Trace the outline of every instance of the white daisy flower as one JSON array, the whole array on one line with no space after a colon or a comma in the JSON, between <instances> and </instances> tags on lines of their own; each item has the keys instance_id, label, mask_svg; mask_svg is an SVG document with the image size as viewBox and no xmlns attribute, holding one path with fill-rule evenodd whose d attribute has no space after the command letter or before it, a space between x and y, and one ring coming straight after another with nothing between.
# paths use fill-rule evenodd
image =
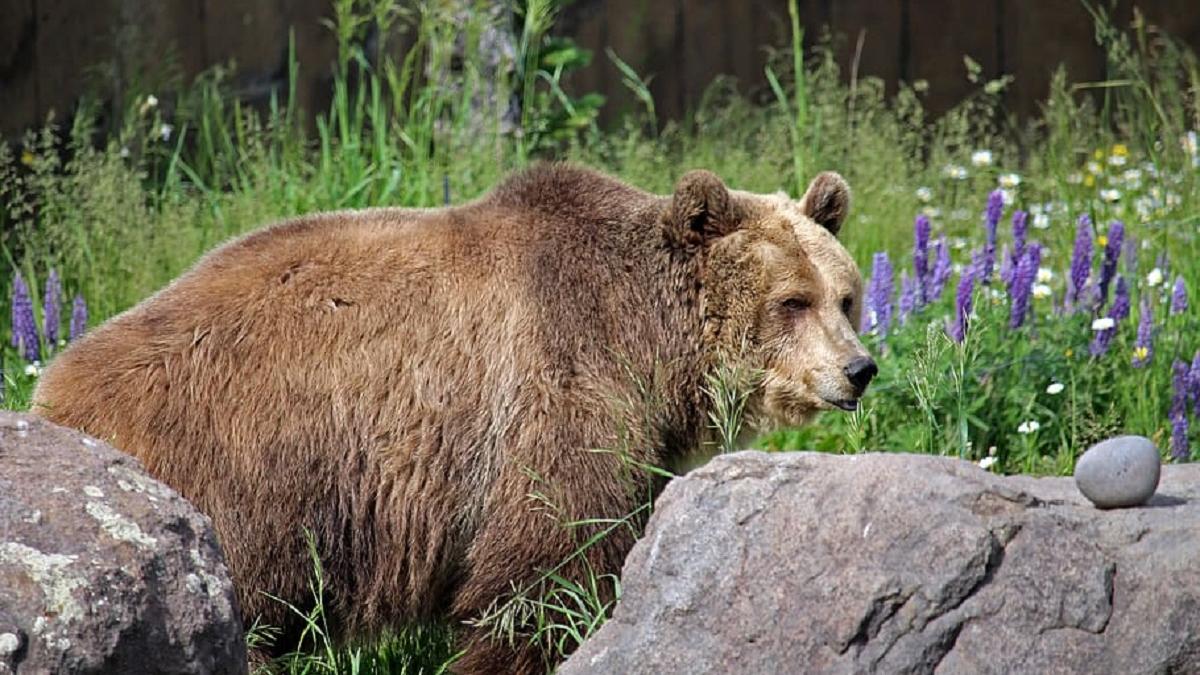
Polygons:
<instances>
[{"instance_id":1,"label":"white daisy flower","mask_svg":"<svg viewBox=\"0 0 1200 675\"><path fill-rule=\"evenodd\" d=\"M1164 277L1163 271L1159 268L1155 267L1147 274L1146 281L1150 287L1155 287L1163 283Z\"/></svg>"},{"instance_id":2,"label":"white daisy flower","mask_svg":"<svg viewBox=\"0 0 1200 675\"><path fill-rule=\"evenodd\" d=\"M983 457L978 463L978 464L981 469L988 470L999 460L994 456Z\"/></svg>"},{"instance_id":3,"label":"white daisy flower","mask_svg":"<svg viewBox=\"0 0 1200 675\"><path fill-rule=\"evenodd\" d=\"M972 153L970 160L975 167L985 167L990 166L993 162L993 156L991 150L978 150Z\"/></svg>"},{"instance_id":4,"label":"white daisy flower","mask_svg":"<svg viewBox=\"0 0 1200 675\"><path fill-rule=\"evenodd\" d=\"M1115 320L1111 317L1101 317L1094 320L1091 325L1091 329L1094 331L1100 331L1112 329L1115 325Z\"/></svg>"},{"instance_id":5,"label":"white daisy flower","mask_svg":"<svg viewBox=\"0 0 1200 675\"><path fill-rule=\"evenodd\" d=\"M1112 203L1120 200L1121 194L1118 190L1111 188L1106 189L1099 190L1099 195L1102 200L1109 203Z\"/></svg>"},{"instance_id":6,"label":"white daisy flower","mask_svg":"<svg viewBox=\"0 0 1200 675\"><path fill-rule=\"evenodd\" d=\"M956 180L964 180L969 176L966 168L960 165L952 165L954 164L945 166L944 171L945 175L950 178Z\"/></svg>"},{"instance_id":7,"label":"white daisy flower","mask_svg":"<svg viewBox=\"0 0 1200 675\"><path fill-rule=\"evenodd\" d=\"M1036 299L1043 299L1051 297L1052 293L1052 290L1050 286L1046 284L1034 284L1031 288L1032 296Z\"/></svg>"},{"instance_id":8,"label":"white daisy flower","mask_svg":"<svg viewBox=\"0 0 1200 675\"><path fill-rule=\"evenodd\" d=\"M1035 420L1029 420L1024 422L1023 422L1018 426L1017 431L1022 434L1030 434L1040 430L1040 423Z\"/></svg>"},{"instance_id":9,"label":"white daisy flower","mask_svg":"<svg viewBox=\"0 0 1200 675\"><path fill-rule=\"evenodd\" d=\"M1047 283L1054 279L1054 274L1052 270L1046 267L1039 267L1036 273L1036 281L1043 283Z\"/></svg>"},{"instance_id":10,"label":"white daisy flower","mask_svg":"<svg viewBox=\"0 0 1200 675\"><path fill-rule=\"evenodd\" d=\"M921 186L915 192L916 197L922 202L928 203L932 200L933 196L932 190L928 187Z\"/></svg>"},{"instance_id":11,"label":"white daisy flower","mask_svg":"<svg viewBox=\"0 0 1200 675\"><path fill-rule=\"evenodd\" d=\"M1004 188L1015 188L1020 185L1021 179L1019 175L1015 173L1006 173L1008 174L1003 174L998 177L998 184Z\"/></svg>"},{"instance_id":12,"label":"white daisy flower","mask_svg":"<svg viewBox=\"0 0 1200 675\"><path fill-rule=\"evenodd\" d=\"M158 105L158 99L152 94L147 96L139 107L139 114L144 115L149 111Z\"/></svg>"},{"instance_id":13,"label":"white daisy flower","mask_svg":"<svg viewBox=\"0 0 1200 675\"><path fill-rule=\"evenodd\" d=\"M1056 395L1064 391L1065 387L1064 383L1058 382L1052 382L1046 389L1046 393L1052 395Z\"/></svg>"},{"instance_id":14,"label":"white daisy flower","mask_svg":"<svg viewBox=\"0 0 1200 675\"><path fill-rule=\"evenodd\" d=\"M1034 228L1041 229L1047 229L1051 223L1048 215L1044 213L1036 213L1031 221Z\"/></svg>"}]
</instances>

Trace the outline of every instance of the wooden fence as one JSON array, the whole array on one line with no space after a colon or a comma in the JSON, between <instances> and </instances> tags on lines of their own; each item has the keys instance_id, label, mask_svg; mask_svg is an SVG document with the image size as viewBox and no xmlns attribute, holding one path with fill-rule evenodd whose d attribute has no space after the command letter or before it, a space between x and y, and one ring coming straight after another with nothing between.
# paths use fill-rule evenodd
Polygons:
<instances>
[{"instance_id":1,"label":"wooden fence","mask_svg":"<svg viewBox=\"0 0 1200 675\"><path fill-rule=\"evenodd\" d=\"M300 103L311 109L326 102L335 43L320 19L331 13L327 0L0 0L0 134L11 135L42 120L50 109L67 113L89 82L112 83L91 66L120 60L123 70L153 78L164 55L171 54L186 78L215 63L237 61L239 87L250 98L285 83L288 28L294 27L301 68ZM936 112L952 104L969 91L962 56L968 54L982 66L984 77L1006 72L1016 77L1005 102L1018 113L1029 113L1045 95L1053 66L1064 62L1074 81L1104 78L1104 58L1095 42L1092 23L1080 0L800 0L800 14L810 46L825 26L842 37L836 52L846 74L862 37L857 72L884 78L892 89L898 81L928 80L927 104ZM719 74L733 75L744 92L763 88L766 48L789 43L787 0L576 0L564 8L557 29L596 52L593 64L572 78L575 91L598 91L610 98L606 118L635 103L603 50L607 45L641 74L652 75L651 89L662 117L677 117L696 103L707 85ZM1143 0L1137 4L1149 20L1200 49L1200 0ZM1130 25L1133 2L1120 0L1111 10L1119 26ZM120 47L136 37L144 47L131 54ZM1112 0L1090 0L1107 7Z\"/></svg>"},{"instance_id":2,"label":"wooden fence","mask_svg":"<svg viewBox=\"0 0 1200 675\"><path fill-rule=\"evenodd\" d=\"M1005 103L1018 114L1027 115L1045 98L1054 68L1062 62L1073 81L1093 81L1105 78L1105 56L1096 41L1093 22L1081 0L799 0L799 14L806 29L805 42L811 47L825 27L837 37L837 59L846 77L858 51L858 74L882 77L893 92L898 81L926 80L930 86L925 100L932 111L946 110L975 87L967 79L963 56L968 55L982 66L983 76L1015 75ZM607 0L572 4L564 16L560 26L588 48L611 45L618 55L641 73L652 74L651 88L660 113L673 118L693 105L716 74L734 75L744 91L764 87L765 45L790 45L790 24L786 0ZM1136 5L1149 21L1200 51L1200 0L1143 0ZM619 74L600 51L595 62L574 83L580 90L598 90L615 98L613 108L635 105L631 96L621 90ZM1133 19L1133 1L1089 0L1108 9L1117 26L1128 29Z\"/></svg>"}]
</instances>

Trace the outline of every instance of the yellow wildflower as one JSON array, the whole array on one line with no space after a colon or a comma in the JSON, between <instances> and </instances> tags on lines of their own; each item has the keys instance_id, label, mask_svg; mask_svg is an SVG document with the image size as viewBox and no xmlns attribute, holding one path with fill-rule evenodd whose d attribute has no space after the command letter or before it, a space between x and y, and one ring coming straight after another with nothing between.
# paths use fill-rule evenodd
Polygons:
<instances>
[{"instance_id":1,"label":"yellow wildflower","mask_svg":"<svg viewBox=\"0 0 1200 675\"><path fill-rule=\"evenodd\" d=\"M1094 186L1095 182L1095 178L1093 174L1089 174L1084 177L1084 185L1089 187Z\"/></svg>"},{"instance_id":2,"label":"yellow wildflower","mask_svg":"<svg viewBox=\"0 0 1200 675\"><path fill-rule=\"evenodd\" d=\"M1065 352L1065 357L1069 358L1073 356L1073 350L1069 347Z\"/></svg>"},{"instance_id":3,"label":"yellow wildflower","mask_svg":"<svg viewBox=\"0 0 1200 675\"><path fill-rule=\"evenodd\" d=\"M1148 347L1144 346L1137 346L1133 351L1134 357L1136 360L1143 361L1147 359L1149 355Z\"/></svg>"},{"instance_id":4,"label":"yellow wildflower","mask_svg":"<svg viewBox=\"0 0 1200 675\"><path fill-rule=\"evenodd\" d=\"M1107 245L1108 241L1106 235L1101 234L1097 236L1096 242L1098 246L1103 247Z\"/></svg>"},{"instance_id":5,"label":"yellow wildflower","mask_svg":"<svg viewBox=\"0 0 1200 675\"><path fill-rule=\"evenodd\" d=\"M1093 156L1096 160L1100 160L1104 158L1105 154L1103 149L1096 149Z\"/></svg>"},{"instance_id":6,"label":"yellow wildflower","mask_svg":"<svg viewBox=\"0 0 1200 675\"><path fill-rule=\"evenodd\" d=\"M33 164L35 157L33 153L28 150L24 150L21 155L20 159L21 163L26 166L30 166Z\"/></svg>"},{"instance_id":7,"label":"yellow wildflower","mask_svg":"<svg viewBox=\"0 0 1200 675\"><path fill-rule=\"evenodd\" d=\"M1112 145L1111 154L1115 156L1119 156L1123 157L1128 155L1128 149L1126 145L1122 143Z\"/></svg>"}]
</instances>

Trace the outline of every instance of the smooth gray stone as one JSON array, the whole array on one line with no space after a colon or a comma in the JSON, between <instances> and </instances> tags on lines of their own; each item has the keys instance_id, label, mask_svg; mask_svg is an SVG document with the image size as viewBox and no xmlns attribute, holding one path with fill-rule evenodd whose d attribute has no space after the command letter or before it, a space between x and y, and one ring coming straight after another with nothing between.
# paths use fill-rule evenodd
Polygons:
<instances>
[{"instance_id":1,"label":"smooth gray stone","mask_svg":"<svg viewBox=\"0 0 1200 675\"><path fill-rule=\"evenodd\" d=\"M923 455L742 452L720 455L707 464L671 481L657 500L645 533L625 561L620 599L611 618L567 660L558 675L684 673L691 675L760 674L1057 674L1152 675L1200 672L1200 463L1163 465L1160 489L1146 508L1099 511L1080 493L1070 477L999 476L963 460Z\"/></svg>"},{"instance_id":2,"label":"smooth gray stone","mask_svg":"<svg viewBox=\"0 0 1200 675\"><path fill-rule=\"evenodd\" d=\"M1076 484L1081 493L1099 508L1116 508L1137 506L1145 503L1153 496L1159 483L1161 463L1159 451L1149 439L1141 436L1125 435L1105 440L1089 448L1077 462L1074 474Z\"/></svg>"}]
</instances>

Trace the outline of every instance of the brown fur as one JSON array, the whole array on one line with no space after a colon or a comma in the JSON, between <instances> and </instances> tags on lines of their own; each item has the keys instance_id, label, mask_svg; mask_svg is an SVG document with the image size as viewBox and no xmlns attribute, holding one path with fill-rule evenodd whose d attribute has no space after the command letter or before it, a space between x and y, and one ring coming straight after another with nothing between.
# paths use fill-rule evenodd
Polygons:
<instances>
[{"instance_id":1,"label":"brown fur","mask_svg":"<svg viewBox=\"0 0 1200 675\"><path fill-rule=\"evenodd\" d=\"M853 332L861 284L857 269L833 235L845 214L849 192L837 174L822 174L812 211L786 198L730 191L710 172L687 173L671 198L647 194L595 172L564 165L543 165L514 176L474 203L440 210L383 209L314 215L269 227L219 247L168 287L74 343L49 366L35 395L35 409L54 421L103 437L140 458L150 472L177 489L212 518L237 583L246 617L285 625L286 611L261 590L303 606L310 569L300 527L311 529L326 569L332 619L343 631L364 631L447 614L457 620L471 619L568 555L593 529L563 527L583 518L620 518L635 509L654 486L611 448L658 467L696 447L707 417L702 380L719 352L767 372L757 408L777 421L799 422L838 399L858 398L839 373L847 359L864 353ZM535 650L491 641L479 630L466 632L460 672L534 672L545 668ZM617 573L633 538L621 529L588 551L595 573Z\"/></svg>"}]
</instances>

